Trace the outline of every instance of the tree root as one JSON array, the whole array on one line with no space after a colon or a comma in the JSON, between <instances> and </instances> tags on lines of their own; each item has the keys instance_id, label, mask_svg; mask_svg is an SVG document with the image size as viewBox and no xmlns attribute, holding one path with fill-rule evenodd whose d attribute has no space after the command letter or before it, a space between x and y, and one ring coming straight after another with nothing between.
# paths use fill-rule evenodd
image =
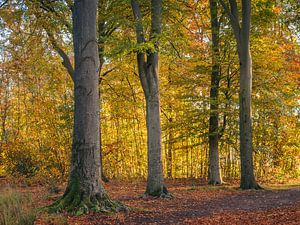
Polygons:
<instances>
[{"instance_id":1,"label":"tree root","mask_svg":"<svg viewBox=\"0 0 300 225\"><path fill-rule=\"evenodd\" d=\"M164 185L163 188L161 188L155 191L150 192L149 190L145 190L147 191L140 197L142 198L146 198L152 196L152 197L163 198L172 198L173 196L170 192L169 193L167 189Z\"/></svg>"},{"instance_id":2,"label":"tree root","mask_svg":"<svg viewBox=\"0 0 300 225\"><path fill-rule=\"evenodd\" d=\"M264 190L264 188L260 186L260 185L256 183L257 184L240 185L240 189L245 190L252 190L250 189L255 190Z\"/></svg>"},{"instance_id":3,"label":"tree root","mask_svg":"<svg viewBox=\"0 0 300 225\"><path fill-rule=\"evenodd\" d=\"M94 212L98 212L111 213L123 211L128 211L129 209L121 203L117 201L113 201L109 198L107 194L103 193L100 197L100 194L92 195L86 195L80 191L77 184L73 184L68 188L63 196L51 205L44 208L46 212L53 213L58 213L64 211L66 211L75 215L80 215L88 213L92 211Z\"/></svg>"}]
</instances>

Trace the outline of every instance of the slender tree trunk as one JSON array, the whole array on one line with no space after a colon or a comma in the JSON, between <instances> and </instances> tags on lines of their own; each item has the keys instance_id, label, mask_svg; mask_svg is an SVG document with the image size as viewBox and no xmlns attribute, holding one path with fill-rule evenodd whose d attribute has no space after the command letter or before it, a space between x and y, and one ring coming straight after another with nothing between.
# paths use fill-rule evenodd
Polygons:
<instances>
[{"instance_id":1,"label":"slender tree trunk","mask_svg":"<svg viewBox=\"0 0 300 225\"><path fill-rule=\"evenodd\" d=\"M259 189L260 187L256 182L254 174L253 163L253 154L252 131L252 126L251 103L252 81L252 63L250 49L250 37L251 15L251 1L247 0L242 0L242 27L239 35L239 39L237 39L239 56L240 66L240 80L239 103L240 145L241 170L241 174L240 187L243 189Z\"/></svg>"},{"instance_id":2,"label":"slender tree trunk","mask_svg":"<svg viewBox=\"0 0 300 225\"><path fill-rule=\"evenodd\" d=\"M173 153L173 135L172 130L169 130L168 133L168 138L167 147L166 152L167 150L167 160L166 158L167 164L167 176L168 178L172 178L172 172L173 168L172 170ZM172 118L170 118L169 120L171 123L172 119Z\"/></svg>"},{"instance_id":3,"label":"slender tree trunk","mask_svg":"<svg viewBox=\"0 0 300 225\"><path fill-rule=\"evenodd\" d=\"M100 20L100 16L98 19L98 30L99 34L98 43L99 64L98 72L99 76L99 105L101 109L101 80L102 78L100 76L102 71L102 67L104 63L104 43L103 38L101 35L104 29L104 21ZM100 151L99 149L100 157L100 164L101 174L101 178L104 182L108 182L109 181L104 174L103 163L103 157L102 140L101 123L99 126L99 133ZM98 4L98 10L102 9L99 1ZM101 113L99 110L99 119L101 122Z\"/></svg>"},{"instance_id":4,"label":"slender tree trunk","mask_svg":"<svg viewBox=\"0 0 300 225\"><path fill-rule=\"evenodd\" d=\"M255 180L253 164L253 157L252 134L251 97L252 75L252 65L250 52L249 47L249 43L244 43L240 46L242 47L240 57L240 87L239 100L240 130L240 146L241 168L241 176L240 187L243 189L258 189L259 187Z\"/></svg>"},{"instance_id":5,"label":"slender tree trunk","mask_svg":"<svg viewBox=\"0 0 300 225\"><path fill-rule=\"evenodd\" d=\"M121 205L110 200L101 183L100 158L99 124L99 100L98 77L99 59L96 36L96 22L97 0L76 0L74 4L73 19L73 31L75 59L74 82L74 97L75 101L73 141L72 150L71 171L66 190L62 198L49 207L49 211L58 211L67 210L79 214L86 213L91 210L96 211L117 211L123 208Z\"/></svg>"},{"instance_id":6,"label":"slender tree trunk","mask_svg":"<svg viewBox=\"0 0 300 225\"><path fill-rule=\"evenodd\" d=\"M260 186L256 182L254 174L253 163L252 129L251 103L252 75L252 64L250 50L250 38L251 16L251 0L242 0L242 20L240 24L237 0L229 0L230 8L223 0L219 0L229 16L236 40L240 64L240 80L239 103L240 147L241 169L241 174L240 187L243 189L260 189Z\"/></svg>"},{"instance_id":7,"label":"slender tree trunk","mask_svg":"<svg viewBox=\"0 0 300 225\"><path fill-rule=\"evenodd\" d=\"M252 126L251 103L252 81L252 65L250 49L250 37L251 5L250 1L243 0L242 3L242 27L241 31L237 40L240 65L240 80L239 103L239 114L240 136L240 147L241 169L241 174L240 187L243 189L258 189L260 188L255 179L253 165L253 154L252 131Z\"/></svg>"},{"instance_id":8,"label":"slender tree trunk","mask_svg":"<svg viewBox=\"0 0 300 225\"><path fill-rule=\"evenodd\" d=\"M158 85L158 57L155 53L151 58L152 58L148 64L150 67L147 72L147 76L152 78L149 83L150 88L151 92L146 98L146 114L147 136L148 158L148 172L146 193L150 195L161 195L165 191L163 179L162 156L161 152L162 152L161 136L160 115L160 103Z\"/></svg>"},{"instance_id":9,"label":"slender tree trunk","mask_svg":"<svg viewBox=\"0 0 300 225\"><path fill-rule=\"evenodd\" d=\"M208 183L214 185L222 183L221 172L220 168L219 155L218 143L219 133L219 116L218 107L219 83L220 77L219 73L220 69L220 64L219 60L220 56L219 49L219 26L217 8L217 0L210 0L211 27L212 35L212 69L211 78L210 101L210 108L209 131L209 164L208 179Z\"/></svg>"},{"instance_id":10,"label":"slender tree trunk","mask_svg":"<svg viewBox=\"0 0 300 225\"><path fill-rule=\"evenodd\" d=\"M161 32L162 6L162 0L151 0L151 30L150 37L154 44L156 52L138 53L137 58L140 81L143 89L146 101L146 115L148 158L148 170L147 185L145 194L147 195L164 197L169 196L166 186L164 184L162 160L161 128L160 117L160 99L159 94L158 63L159 59L158 54L158 43L156 39ZM144 33L142 23L142 15L137 0L131 0L132 9L136 23L136 29L137 43L140 44L145 43ZM147 61L145 61L145 56L146 54Z\"/></svg>"}]
</instances>

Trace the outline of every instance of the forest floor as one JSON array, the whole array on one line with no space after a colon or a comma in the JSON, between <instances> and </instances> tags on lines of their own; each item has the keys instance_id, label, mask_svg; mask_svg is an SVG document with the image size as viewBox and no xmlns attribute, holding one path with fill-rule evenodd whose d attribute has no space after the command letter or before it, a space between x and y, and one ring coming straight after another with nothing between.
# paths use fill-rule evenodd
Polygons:
<instances>
[{"instance_id":1,"label":"forest floor","mask_svg":"<svg viewBox=\"0 0 300 225\"><path fill-rule=\"evenodd\" d=\"M139 181L111 181L104 185L111 198L118 200L132 208L132 210L126 213L109 214L93 213L86 215L78 216L74 216L67 214L38 214L35 225L59 225L63 224L78 225L123 224L212 224L244 224L296 224L300 224L300 184L296 185L288 185L264 186L265 190L250 190L244 191L237 188L239 184L231 184L220 186L209 186L199 180L187 179L167 180L167 187L174 197L167 199L163 199L150 197L144 198L138 197L143 193L145 186L145 182ZM41 186L25 187L13 187L13 191L20 191L32 194L32 199L35 207L41 207L49 204L63 194L64 186L62 185L58 194L49 192L49 188Z\"/></svg>"}]
</instances>

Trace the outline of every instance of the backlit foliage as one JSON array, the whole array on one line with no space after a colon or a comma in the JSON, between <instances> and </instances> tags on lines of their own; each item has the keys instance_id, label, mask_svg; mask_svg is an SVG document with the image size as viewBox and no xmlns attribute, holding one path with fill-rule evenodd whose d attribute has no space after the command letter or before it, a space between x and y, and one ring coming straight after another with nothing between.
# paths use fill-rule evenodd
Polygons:
<instances>
[{"instance_id":1,"label":"backlit foliage","mask_svg":"<svg viewBox=\"0 0 300 225\"><path fill-rule=\"evenodd\" d=\"M0 27L1 31L0 48L0 175L8 175L29 177L38 177L43 180L56 179L65 179L68 175L71 148L73 100L72 82L51 42L49 34L53 35L55 39L72 60L72 44L69 24L71 19L67 1L58 1L53 7L54 12L40 8L37 1L10 1L0 9ZM163 158L165 175L171 177L206 177L208 166L208 135L210 72L211 63L209 11L208 1L170 1L164 1L165 7L163 25L163 34L160 38L160 67L161 115L163 130ZM253 113L254 157L256 176L260 179L273 179L278 180L300 177L300 115L299 96L300 74L299 29L290 8L297 8L297 1L287 1L255 0L253 4L253 21L251 39L253 62ZM145 103L137 72L135 51L151 51L153 45L135 46L134 24L128 1L118 1L125 7L122 11L112 8L114 15L105 15L117 27L105 41L105 61L103 72L113 70L102 78L99 86L101 93L101 115L103 166L106 177L115 178L146 177L147 171L145 113ZM226 178L239 178L238 97L238 61L233 36L228 19L224 15L221 25L221 39L220 126L224 131L220 140L220 157L222 173ZM145 10L145 20L149 16L149 12Z\"/></svg>"}]
</instances>

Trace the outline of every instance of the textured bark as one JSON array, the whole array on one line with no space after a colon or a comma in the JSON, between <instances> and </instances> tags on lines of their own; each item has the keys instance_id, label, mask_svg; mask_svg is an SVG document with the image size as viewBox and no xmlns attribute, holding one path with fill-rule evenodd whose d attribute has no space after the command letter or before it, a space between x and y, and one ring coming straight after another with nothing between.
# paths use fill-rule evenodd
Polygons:
<instances>
[{"instance_id":1,"label":"textured bark","mask_svg":"<svg viewBox=\"0 0 300 225\"><path fill-rule=\"evenodd\" d=\"M111 201L105 191L101 183L100 170L100 153L99 130L99 100L98 77L99 58L96 37L96 22L97 0L77 0L74 5L73 18L73 32L75 59L74 82L74 97L75 101L73 142L72 149L71 172L66 190L62 198L49 207L49 211L60 211L65 210L73 212L77 214L87 213L91 210L96 211L117 211L124 208L121 204Z\"/></svg>"},{"instance_id":2,"label":"textured bark","mask_svg":"<svg viewBox=\"0 0 300 225\"><path fill-rule=\"evenodd\" d=\"M252 75L252 65L250 52L249 48L249 44L245 43L242 43L241 46L242 47L240 57L240 87L239 100L240 130L240 146L241 168L241 176L240 187L243 189L259 189L260 187L256 182L254 174L253 161L253 155L252 132L251 104L251 97Z\"/></svg>"},{"instance_id":3,"label":"textured bark","mask_svg":"<svg viewBox=\"0 0 300 225\"><path fill-rule=\"evenodd\" d=\"M147 195L164 197L169 195L167 189L164 184L162 161L161 127L160 118L160 103L159 90L158 67L158 63L159 59L158 54L158 42L153 40L161 33L162 2L161 0L160 0L151 0L151 33L150 35L151 39L154 43L156 51L154 52L140 53L137 54L137 58L140 81L143 89L146 101L146 113L147 135L148 159L148 170L147 185L145 194ZM131 3L136 24L136 35L138 44L141 44L145 42L144 33L142 23L142 17L137 0L131 0ZM147 57L147 61L145 61L145 57Z\"/></svg>"},{"instance_id":4,"label":"textured bark","mask_svg":"<svg viewBox=\"0 0 300 225\"><path fill-rule=\"evenodd\" d=\"M260 186L256 182L254 174L253 161L252 127L251 103L252 75L252 65L250 49L250 37L251 15L251 1L247 0L242 0L242 21L240 26L238 9L236 0L229 0L230 8L225 4L223 0L220 0L220 2L229 15L231 24L233 29L237 44L239 58L240 64L240 74L239 107L240 141L241 174L240 187L243 189L260 189Z\"/></svg>"},{"instance_id":5,"label":"textured bark","mask_svg":"<svg viewBox=\"0 0 300 225\"><path fill-rule=\"evenodd\" d=\"M250 36L251 14L251 1L247 0L242 0L242 28L240 34L240 40L238 46L239 57L240 63L240 86L239 99L240 131L240 146L241 168L241 176L240 187L243 189L259 189L260 187L256 182L254 174L253 161L253 154L252 131L252 126L251 103L252 81L252 63L250 49Z\"/></svg>"},{"instance_id":6,"label":"textured bark","mask_svg":"<svg viewBox=\"0 0 300 225\"><path fill-rule=\"evenodd\" d=\"M211 27L212 35L212 69L211 78L210 101L210 108L209 131L209 164L208 179L208 183L214 185L222 183L219 158L218 140L219 138L219 112L218 114L219 107L218 103L219 89L219 85L220 76L219 74L220 68L219 37L219 26L217 8L217 0L210 0Z\"/></svg>"},{"instance_id":7,"label":"textured bark","mask_svg":"<svg viewBox=\"0 0 300 225\"><path fill-rule=\"evenodd\" d=\"M157 195L166 194L166 189L164 186L163 176L161 142L161 134L160 111L160 100L159 96L158 75L158 53L153 53L148 57L147 68L147 73L149 89L149 95L145 96L146 98L146 112L147 134L148 160L148 173L146 193L150 195Z\"/></svg>"}]
</instances>

